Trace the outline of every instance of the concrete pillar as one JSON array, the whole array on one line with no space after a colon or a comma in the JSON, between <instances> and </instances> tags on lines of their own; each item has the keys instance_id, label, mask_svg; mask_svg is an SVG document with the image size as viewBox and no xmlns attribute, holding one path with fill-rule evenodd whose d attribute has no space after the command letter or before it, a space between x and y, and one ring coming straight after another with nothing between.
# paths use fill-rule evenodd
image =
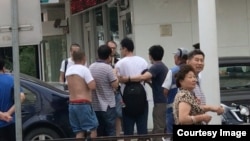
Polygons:
<instances>
[{"instance_id":1,"label":"concrete pillar","mask_svg":"<svg viewBox=\"0 0 250 141\"><path fill-rule=\"evenodd\" d=\"M204 69L202 73L202 88L205 94L206 98L207 104L212 105L219 105L220 103L220 97L219 76L218 65L217 36L216 15L216 7L215 0L198 0L198 7L199 29L199 33L201 50L203 50L205 54L205 65ZM212 120L209 124L221 124L221 117L214 113L208 113L213 116Z\"/></svg>"}]
</instances>

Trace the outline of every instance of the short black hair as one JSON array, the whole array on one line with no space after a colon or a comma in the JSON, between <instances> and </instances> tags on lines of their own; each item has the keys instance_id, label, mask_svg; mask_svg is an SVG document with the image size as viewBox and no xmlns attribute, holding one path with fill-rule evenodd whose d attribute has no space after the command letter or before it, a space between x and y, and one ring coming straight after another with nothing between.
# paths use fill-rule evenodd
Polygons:
<instances>
[{"instance_id":1,"label":"short black hair","mask_svg":"<svg viewBox=\"0 0 250 141\"><path fill-rule=\"evenodd\" d=\"M158 45L154 45L150 47L149 50L149 54L152 58L153 60L158 61L162 60L164 54L164 50L162 46Z\"/></svg>"},{"instance_id":2,"label":"short black hair","mask_svg":"<svg viewBox=\"0 0 250 141\"><path fill-rule=\"evenodd\" d=\"M98 55L99 59L105 60L110 56L112 52L111 48L106 45L101 45L98 49L97 53L98 51Z\"/></svg>"},{"instance_id":3,"label":"short black hair","mask_svg":"<svg viewBox=\"0 0 250 141\"><path fill-rule=\"evenodd\" d=\"M193 45L194 49L200 49L200 43L197 43Z\"/></svg>"},{"instance_id":4,"label":"short black hair","mask_svg":"<svg viewBox=\"0 0 250 141\"><path fill-rule=\"evenodd\" d=\"M120 42L122 43L120 43L122 48L126 48L128 51L133 52L134 48L134 44L132 40L133 39L131 39L127 37L126 37Z\"/></svg>"},{"instance_id":5,"label":"short black hair","mask_svg":"<svg viewBox=\"0 0 250 141\"><path fill-rule=\"evenodd\" d=\"M188 55L188 60L192 59L195 55L202 55L205 59L205 55L203 51L199 49L193 49L195 50L190 51Z\"/></svg>"},{"instance_id":6,"label":"short black hair","mask_svg":"<svg viewBox=\"0 0 250 141\"><path fill-rule=\"evenodd\" d=\"M1 56L0 58L0 70L4 70L3 69L5 65L5 62L3 58Z\"/></svg>"},{"instance_id":7,"label":"short black hair","mask_svg":"<svg viewBox=\"0 0 250 141\"><path fill-rule=\"evenodd\" d=\"M186 73L187 75L190 71L194 72L195 75L195 71L194 68L190 65L184 64L180 66L180 70L177 72L175 76L176 80L176 85L179 89L181 86L180 81L185 79Z\"/></svg>"},{"instance_id":8,"label":"short black hair","mask_svg":"<svg viewBox=\"0 0 250 141\"><path fill-rule=\"evenodd\" d=\"M74 53L73 51L72 57L74 62L83 61L81 60L85 57L85 53L82 51L75 51Z\"/></svg>"}]
</instances>

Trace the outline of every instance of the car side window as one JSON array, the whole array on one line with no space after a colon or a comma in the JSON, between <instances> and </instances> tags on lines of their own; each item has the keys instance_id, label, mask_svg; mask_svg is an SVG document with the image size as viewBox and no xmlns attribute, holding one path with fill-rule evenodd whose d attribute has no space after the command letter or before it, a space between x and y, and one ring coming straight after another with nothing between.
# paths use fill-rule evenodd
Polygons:
<instances>
[{"instance_id":1,"label":"car side window","mask_svg":"<svg viewBox=\"0 0 250 141\"><path fill-rule=\"evenodd\" d=\"M29 89L22 87L23 92L25 95L25 99L22 104L35 104L35 103L37 99L37 98L36 94L29 90Z\"/></svg>"},{"instance_id":2,"label":"car side window","mask_svg":"<svg viewBox=\"0 0 250 141\"><path fill-rule=\"evenodd\" d=\"M243 65L239 66L230 66L220 67L219 69L220 85L220 89L222 90L239 89L243 89L250 88L250 66L246 66Z\"/></svg>"}]
</instances>

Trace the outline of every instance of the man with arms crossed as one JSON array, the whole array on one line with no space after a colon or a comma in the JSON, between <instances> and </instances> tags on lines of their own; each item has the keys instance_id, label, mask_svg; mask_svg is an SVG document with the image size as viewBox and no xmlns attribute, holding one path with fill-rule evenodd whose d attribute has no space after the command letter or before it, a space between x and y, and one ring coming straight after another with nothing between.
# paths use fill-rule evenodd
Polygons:
<instances>
[{"instance_id":1,"label":"man with arms crossed","mask_svg":"<svg viewBox=\"0 0 250 141\"><path fill-rule=\"evenodd\" d=\"M85 66L84 67L85 61L85 54L80 51L76 51L78 52L73 52L73 61L76 63L67 69L66 74L66 79L67 79L70 96L69 97L70 102L69 103L69 119L74 133L76 133L76 138L83 138L85 133L87 132L91 132L91 138L96 137L96 130L98 125L98 121L96 117L96 115L91 105L92 99L92 95L91 91L96 88L96 85L94 80L91 74L89 69Z\"/></svg>"}]
</instances>

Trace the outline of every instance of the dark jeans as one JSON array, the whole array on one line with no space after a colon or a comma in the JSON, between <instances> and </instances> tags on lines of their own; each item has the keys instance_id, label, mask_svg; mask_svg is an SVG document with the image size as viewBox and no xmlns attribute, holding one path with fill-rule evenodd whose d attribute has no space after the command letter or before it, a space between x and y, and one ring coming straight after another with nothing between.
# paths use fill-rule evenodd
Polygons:
<instances>
[{"instance_id":1,"label":"dark jeans","mask_svg":"<svg viewBox=\"0 0 250 141\"><path fill-rule=\"evenodd\" d=\"M97 136L116 136L116 130L115 121L117 116L116 112L116 108L115 107L111 108L109 106L106 112L102 111L95 111L96 113L97 118L99 123L99 125L97 129Z\"/></svg>"},{"instance_id":2,"label":"dark jeans","mask_svg":"<svg viewBox=\"0 0 250 141\"><path fill-rule=\"evenodd\" d=\"M15 123L13 123L7 126L3 127L0 128L0 141L15 141L16 139L15 127Z\"/></svg>"},{"instance_id":3,"label":"dark jeans","mask_svg":"<svg viewBox=\"0 0 250 141\"><path fill-rule=\"evenodd\" d=\"M137 134L144 135L142 134L147 134L148 114L148 103L144 110L144 113L141 115L134 117L129 116L125 114L123 114L123 123L124 135L133 135L134 133L134 127L136 123L137 133Z\"/></svg>"},{"instance_id":4,"label":"dark jeans","mask_svg":"<svg viewBox=\"0 0 250 141\"><path fill-rule=\"evenodd\" d=\"M173 112L173 108L171 107L169 108L167 108L166 113L166 133L168 133L172 134L173 132L174 119Z\"/></svg>"}]
</instances>

